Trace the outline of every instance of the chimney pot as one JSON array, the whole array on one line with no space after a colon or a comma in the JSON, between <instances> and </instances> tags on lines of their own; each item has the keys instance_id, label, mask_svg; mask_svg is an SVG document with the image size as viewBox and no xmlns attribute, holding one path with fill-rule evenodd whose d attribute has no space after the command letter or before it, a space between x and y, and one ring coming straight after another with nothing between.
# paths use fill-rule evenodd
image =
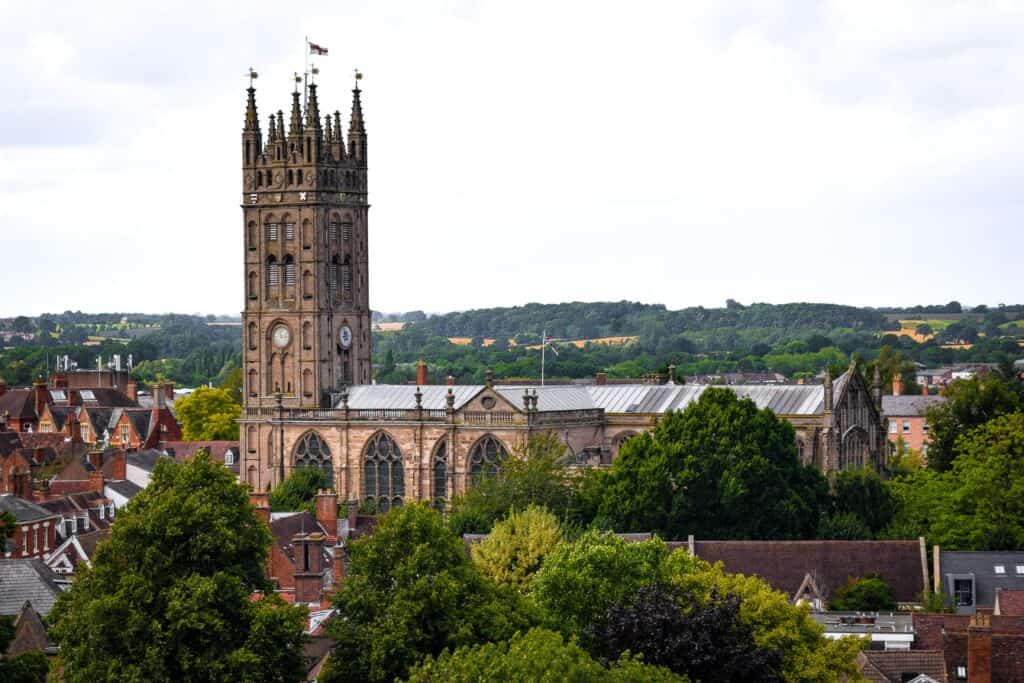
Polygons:
<instances>
[{"instance_id":1,"label":"chimney pot","mask_svg":"<svg viewBox=\"0 0 1024 683\"><path fill-rule=\"evenodd\" d=\"M428 368L425 362L421 359L417 365L416 374L416 384L421 386L428 384Z\"/></svg>"},{"instance_id":2,"label":"chimney pot","mask_svg":"<svg viewBox=\"0 0 1024 683\"><path fill-rule=\"evenodd\" d=\"M601 386L606 385L607 381L605 372L597 372L595 378L595 384Z\"/></svg>"},{"instance_id":3,"label":"chimney pot","mask_svg":"<svg viewBox=\"0 0 1024 683\"><path fill-rule=\"evenodd\" d=\"M893 396L901 396L903 393L903 380L901 375L897 373L893 376L892 385Z\"/></svg>"}]
</instances>

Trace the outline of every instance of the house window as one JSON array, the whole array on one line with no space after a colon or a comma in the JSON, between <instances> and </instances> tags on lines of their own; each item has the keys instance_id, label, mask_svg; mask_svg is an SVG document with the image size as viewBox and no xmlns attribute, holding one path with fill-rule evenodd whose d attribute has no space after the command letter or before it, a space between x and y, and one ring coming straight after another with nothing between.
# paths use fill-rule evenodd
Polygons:
<instances>
[{"instance_id":1,"label":"house window","mask_svg":"<svg viewBox=\"0 0 1024 683\"><path fill-rule=\"evenodd\" d=\"M121 441L122 445L128 444L130 440L130 427L127 425L123 425L120 427L121 437Z\"/></svg>"},{"instance_id":2,"label":"house window","mask_svg":"<svg viewBox=\"0 0 1024 683\"><path fill-rule=\"evenodd\" d=\"M80 426L80 434L82 442L89 442L89 426L84 424Z\"/></svg>"},{"instance_id":3,"label":"house window","mask_svg":"<svg viewBox=\"0 0 1024 683\"><path fill-rule=\"evenodd\" d=\"M956 676L958 680L967 680L967 669L966 665L956 665Z\"/></svg>"},{"instance_id":4,"label":"house window","mask_svg":"<svg viewBox=\"0 0 1024 683\"><path fill-rule=\"evenodd\" d=\"M997 575L1006 575L1006 569L1005 565L994 565L994 573Z\"/></svg>"},{"instance_id":5,"label":"house window","mask_svg":"<svg viewBox=\"0 0 1024 683\"><path fill-rule=\"evenodd\" d=\"M902 424L902 430L904 434L910 433L911 429L910 430L911 425L909 421L903 421Z\"/></svg>"},{"instance_id":6,"label":"house window","mask_svg":"<svg viewBox=\"0 0 1024 683\"><path fill-rule=\"evenodd\" d=\"M404 494L404 471L401 452L391 436L383 432L378 432L368 443L364 453L364 467L363 471L364 489L364 499L380 513L386 513L389 509L402 505Z\"/></svg>"},{"instance_id":7,"label":"house window","mask_svg":"<svg viewBox=\"0 0 1024 683\"><path fill-rule=\"evenodd\" d=\"M964 606L966 607L973 606L973 579L954 579L954 601L956 606Z\"/></svg>"},{"instance_id":8,"label":"house window","mask_svg":"<svg viewBox=\"0 0 1024 683\"><path fill-rule=\"evenodd\" d=\"M480 478L493 476L500 471L502 462L507 455L507 451L501 443L491 435L487 435L477 442L471 451L469 456L471 477L474 481Z\"/></svg>"},{"instance_id":9,"label":"house window","mask_svg":"<svg viewBox=\"0 0 1024 683\"><path fill-rule=\"evenodd\" d=\"M229 449L225 452L224 457L224 465L230 467L234 465L235 457L233 451Z\"/></svg>"},{"instance_id":10,"label":"house window","mask_svg":"<svg viewBox=\"0 0 1024 683\"><path fill-rule=\"evenodd\" d=\"M929 426L927 422L928 421L924 422L922 426L922 430L925 434L929 432Z\"/></svg>"},{"instance_id":11,"label":"house window","mask_svg":"<svg viewBox=\"0 0 1024 683\"><path fill-rule=\"evenodd\" d=\"M898 432L898 427L896 422L890 422L889 427L889 431L894 434Z\"/></svg>"}]
</instances>

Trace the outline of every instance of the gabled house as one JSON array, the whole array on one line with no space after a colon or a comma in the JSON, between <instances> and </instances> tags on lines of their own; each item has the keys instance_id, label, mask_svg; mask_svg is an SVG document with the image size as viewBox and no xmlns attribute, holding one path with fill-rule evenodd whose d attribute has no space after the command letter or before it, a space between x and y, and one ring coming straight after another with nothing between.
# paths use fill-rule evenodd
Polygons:
<instances>
[{"instance_id":1,"label":"gabled house","mask_svg":"<svg viewBox=\"0 0 1024 683\"><path fill-rule=\"evenodd\" d=\"M958 614L973 614L979 610L990 611L994 609L998 592L1005 590L1024 590L1024 552L989 552L943 551L936 545L933 550L935 568L935 590L946 596Z\"/></svg>"}]
</instances>

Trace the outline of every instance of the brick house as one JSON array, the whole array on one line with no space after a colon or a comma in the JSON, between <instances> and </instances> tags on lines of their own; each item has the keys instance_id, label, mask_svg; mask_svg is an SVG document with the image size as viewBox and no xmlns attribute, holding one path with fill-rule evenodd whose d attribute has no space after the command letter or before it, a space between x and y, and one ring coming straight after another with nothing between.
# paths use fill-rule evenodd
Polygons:
<instances>
[{"instance_id":1,"label":"brick house","mask_svg":"<svg viewBox=\"0 0 1024 683\"><path fill-rule=\"evenodd\" d=\"M17 522L14 535L6 541L3 556L7 558L43 558L55 548L60 516L56 513L31 501L12 494L0 494L0 512L10 512Z\"/></svg>"}]
</instances>

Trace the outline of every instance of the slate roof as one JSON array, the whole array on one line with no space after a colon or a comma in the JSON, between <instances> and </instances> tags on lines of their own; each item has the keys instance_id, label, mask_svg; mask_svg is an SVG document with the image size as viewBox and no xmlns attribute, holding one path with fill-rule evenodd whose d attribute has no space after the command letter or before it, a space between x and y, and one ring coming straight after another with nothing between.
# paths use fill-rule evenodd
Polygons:
<instances>
[{"instance_id":1,"label":"slate roof","mask_svg":"<svg viewBox=\"0 0 1024 683\"><path fill-rule=\"evenodd\" d=\"M149 409L133 408L131 409L122 409L125 416L126 414L132 425L136 433L142 441L146 440L150 432L151 419L152 413Z\"/></svg>"},{"instance_id":2,"label":"slate roof","mask_svg":"<svg viewBox=\"0 0 1024 683\"><path fill-rule=\"evenodd\" d=\"M295 558L292 540L296 534L318 532L326 534L323 528L309 512L303 511L272 520L269 525L270 530L275 540L289 560L294 563ZM330 568L332 561L330 553L325 551L323 566L326 569Z\"/></svg>"},{"instance_id":3,"label":"slate roof","mask_svg":"<svg viewBox=\"0 0 1024 683\"><path fill-rule=\"evenodd\" d=\"M13 514L18 522L28 522L36 520L47 519L56 515L46 508L35 503L9 493L4 494L0 494L0 512L8 511Z\"/></svg>"},{"instance_id":4,"label":"slate roof","mask_svg":"<svg viewBox=\"0 0 1024 683\"><path fill-rule=\"evenodd\" d=\"M78 389L73 390L81 401L82 405L88 406L107 407L137 407L138 403L133 401L125 394L117 389L106 387L96 387L98 388ZM93 398L89 399L82 395L82 391L90 391Z\"/></svg>"},{"instance_id":5,"label":"slate roof","mask_svg":"<svg viewBox=\"0 0 1024 683\"><path fill-rule=\"evenodd\" d=\"M938 650L925 650L889 651L865 650L858 654L857 664L865 678L873 683L902 683L908 680L907 676L924 674L938 683L947 683L946 665L943 652Z\"/></svg>"},{"instance_id":6,"label":"slate roof","mask_svg":"<svg viewBox=\"0 0 1024 683\"><path fill-rule=\"evenodd\" d=\"M96 434L98 439L102 439L104 430L112 429L113 425L112 420L115 410L110 407L85 407L84 410Z\"/></svg>"},{"instance_id":7,"label":"slate roof","mask_svg":"<svg viewBox=\"0 0 1024 683\"><path fill-rule=\"evenodd\" d=\"M144 489L133 482L126 480L122 480L120 481L107 481L104 486L110 488L119 494L129 499L133 498L137 494Z\"/></svg>"},{"instance_id":8,"label":"slate roof","mask_svg":"<svg viewBox=\"0 0 1024 683\"><path fill-rule=\"evenodd\" d=\"M12 418L36 418L34 390L26 388L27 389L9 389L0 396L0 415L8 412Z\"/></svg>"},{"instance_id":9,"label":"slate roof","mask_svg":"<svg viewBox=\"0 0 1024 683\"><path fill-rule=\"evenodd\" d=\"M596 406L604 409L606 413L618 414L627 413L648 413L657 414L684 409L713 385L655 385L635 384L631 385L592 385L587 387ZM720 387L732 391L742 398L751 398L759 409L768 408L779 414L790 415L812 415L821 413L824 405L824 394L822 385L729 385Z\"/></svg>"},{"instance_id":10,"label":"slate roof","mask_svg":"<svg viewBox=\"0 0 1024 683\"><path fill-rule=\"evenodd\" d=\"M171 458L158 449L145 449L135 453L127 453L127 466L133 465L151 473L157 462L162 458Z\"/></svg>"},{"instance_id":11,"label":"slate roof","mask_svg":"<svg viewBox=\"0 0 1024 683\"><path fill-rule=\"evenodd\" d=\"M39 614L32 605L30 601L26 601L14 619L14 636L8 646L6 654L10 656L15 656L34 650L46 650L52 646L47 634L46 628Z\"/></svg>"},{"instance_id":12,"label":"slate roof","mask_svg":"<svg viewBox=\"0 0 1024 683\"><path fill-rule=\"evenodd\" d=\"M50 406L49 411L56 430L63 430L68 418L73 415L77 416L78 407L74 406Z\"/></svg>"},{"instance_id":13,"label":"slate roof","mask_svg":"<svg viewBox=\"0 0 1024 683\"><path fill-rule=\"evenodd\" d=\"M57 582L57 576L41 559L0 559L0 615L14 615L18 613L26 601L30 601L35 609L43 616L49 614L58 594L61 590Z\"/></svg>"},{"instance_id":14,"label":"slate roof","mask_svg":"<svg viewBox=\"0 0 1024 683\"><path fill-rule=\"evenodd\" d=\"M1024 565L1024 552L981 552L959 551L940 551L940 564L941 578L947 594L949 593L947 574L973 574L975 586L975 607L994 607L996 588L1024 590L1024 574L1015 573L1017 565ZM1005 574L995 574L995 565L1002 565L1005 569Z\"/></svg>"},{"instance_id":15,"label":"slate roof","mask_svg":"<svg viewBox=\"0 0 1024 683\"><path fill-rule=\"evenodd\" d=\"M696 540L695 553L699 558L712 563L722 561L727 572L749 575L757 575L792 598L810 572L824 596L828 597L851 576L860 577L873 573L879 574L892 588L894 598L899 602L915 602L917 595L923 591L927 582L922 572L919 541L706 541ZM670 542L669 547L686 547L686 542Z\"/></svg>"},{"instance_id":16,"label":"slate roof","mask_svg":"<svg viewBox=\"0 0 1024 683\"><path fill-rule=\"evenodd\" d=\"M939 395L910 395L890 396L882 397L882 411L884 415L897 417L908 416L924 416L927 408L946 402L947 398Z\"/></svg>"}]
</instances>

